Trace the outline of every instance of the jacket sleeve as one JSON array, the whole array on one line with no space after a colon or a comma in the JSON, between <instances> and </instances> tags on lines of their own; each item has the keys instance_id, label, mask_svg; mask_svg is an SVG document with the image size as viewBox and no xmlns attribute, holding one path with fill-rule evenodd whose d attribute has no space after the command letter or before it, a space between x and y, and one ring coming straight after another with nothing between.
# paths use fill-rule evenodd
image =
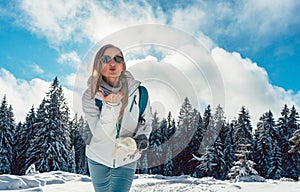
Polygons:
<instances>
[{"instance_id":1,"label":"jacket sleeve","mask_svg":"<svg viewBox=\"0 0 300 192\"><path fill-rule=\"evenodd\" d=\"M145 149L148 147L149 143L149 138L152 130L152 126L153 116L151 111L150 102L148 98L148 102L144 112L142 115L142 118L146 121L140 122L138 122L137 130L135 135L134 138L136 140L137 146L140 151Z\"/></svg>"},{"instance_id":2,"label":"jacket sleeve","mask_svg":"<svg viewBox=\"0 0 300 192\"><path fill-rule=\"evenodd\" d=\"M86 120L94 137L100 139L104 137L105 135L110 137L115 136L115 129L103 129L106 127L115 127L117 122L120 107L120 103L116 104L111 104L104 102L103 103L101 113L98 107L95 103L95 98L97 97L101 100L100 96L96 95L93 99L91 96L91 91L89 87L84 93L82 97L82 104L83 110L85 117Z\"/></svg>"}]
</instances>

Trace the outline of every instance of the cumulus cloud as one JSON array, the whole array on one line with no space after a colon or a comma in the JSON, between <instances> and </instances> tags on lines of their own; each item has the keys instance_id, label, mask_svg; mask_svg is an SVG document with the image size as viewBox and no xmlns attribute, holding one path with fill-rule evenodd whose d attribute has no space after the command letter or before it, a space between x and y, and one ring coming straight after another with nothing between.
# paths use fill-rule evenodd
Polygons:
<instances>
[{"instance_id":1,"label":"cumulus cloud","mask_svg":"<svg viewBox=\"0 0 300 192\"><path fill-rule=\"evenodd\" d=\"M18 79L12 74L4 68L0 68L0 94L1 100L5 95L8 102L8 104L12 105L15 116L16 122L22 121L23 122L27 113L28 113L33 104L35 109L39 106L45 96L46 97L45 93L49 91L50 86L51 82L47 82L41 79L36 78L28 81L22 79ZM66 99L68 103L73 103L73 92L67 88L63 88ZM71 109L73 115L73 109L72 105L68 105Z\"/></svg>"},{"instance_id":2,"label":"cumulus cloud","mask_svg":"<svg viewBox=\"0 0 300 192\"><path fill-rule=\"evenodd\" d=\"M67 41L80 41L84 38L88 38L92 42L96 42L113 32L129 26L145 23L165 23L165 17L160 9L156 9L154 13L151 6L145 2L143 6L136 3L121 1L116 4L115 2L82 1L84 0L64 1L60 0L54 1L25 0L21 1L20 8L22 12L22 16L18 18L20 24L31 31L41 36L46 37L51 44L58 45Z\"/></svg>"},{"instance_id":3,"label":"cumulus cloud","mask_svg":"<svg viewBox=\"0 0 300 192\"><path fill-rule=\"evenodd\" d=\"M85 5L84 1L79 0L69 1L50 1L28 0L24 1L20 1L20 10L22 10L22 15L19 14L18 23L38 35L46 37L49 42L53 44L58 44L67 40L73 40L77 38L73 36L75 31L81 27L82 17L84 18L85 13L82 9Z\"/></svg>"},{"instance_id":4,"label":"cumulus cloud","mask_svg":"<svg viewBox=\"0 0 300 192\"><path fill-rule=\"evenodd\" d=\"M229 118L230 119L236 117L242 105L249 109L250 114L255 125L261 115L269 110L272 110L273 114L278 117L284 104L290 106L295 105L299 110L299 96L291 91L287 91L280 87L275 86L270 83L268 75L266 71L248 58L242 58L240 54L235 52L231 53L221 48L216 48L212 50L212 57L216 62L220 70L225 86L226 102L225 111Z\"/></svg>"},{"instance_id":5,"label":"cumulus cloud","mask_svg":"<svg viewBox=\"0 0 300 192\"><path fill-rule=\"evenodd\" d=\"M73 68L77 69L81 62L81 60L77 53L74 51L71 52L62 54L61 54L59 58L57 60L58 63L62 64L66 64L73 67Z\"/></svg>"},{"instance_id":6,"label":"cumulus cloud","mask_svg":"<svg viewBox=\"0 0 300 192\"><path fill-rule=\"evenodd\" d=\"M248 1L239 2L231 1L199 1L177 10L170 16L172 25L179 27L194 34L201 31L208 35L215 40L222 41L231 41L238 42L238 46L242 49L246 49L249 47L256 50L262 47L265 47L278 38L284 35L294 34L294 31L291 31L291 27L295 27L299 28L298 22L300 18L298 11L300 7L300 2L296 0L291 0L283 1L279 0L269 1L259 0L255 1L252 0Z\"/></svg>"}]
</instances>

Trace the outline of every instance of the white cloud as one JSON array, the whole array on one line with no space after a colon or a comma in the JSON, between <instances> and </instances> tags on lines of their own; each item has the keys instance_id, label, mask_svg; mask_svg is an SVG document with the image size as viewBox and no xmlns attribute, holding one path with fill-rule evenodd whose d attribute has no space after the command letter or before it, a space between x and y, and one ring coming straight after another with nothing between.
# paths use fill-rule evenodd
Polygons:
<instances>
[{"instance_id":1,"label":"white cloud","mask_svg":"<svg viewBox=\"0 0 300 192\"><path fill-rule=\"evenodd\" d=\"M77 69L81 62L81 60L77 53L75 51L71 51L73 52L61 54L59 58L58 57L57 62L62 64L66 64L73 67L73 68Z\"/></svg>"},{"instance_id":2,"label":"white cloud","mask_svg":"<svg viewBox=\"0 0 300 192\"><path fill-rule=\"evenodd\" d=\"M251 0L240 2L230 1L200 1L191 4L183 8L176 9L173 15L171 15L171 24L184 30L194 34L200 31L205 32L205 34L220 40L223 41L225 36L229 41L234 41L239 42L246 41L247 45L239 45L247 48L256 49L267 46L278 38L284 36L295 33L291 30L291 26L299 28L298 22L300 18L298 11L300 7L300 1L296 0L289 0L285 1L279 0L268 1L262 0Z\"/></svg>"},{"instance_id":3,"label":"white cloud","mask_svg":"<svg viewBox=\"0 0 300 192\"><path fill-rule=\"evenodd\" d=\"M78 0L70 1L57 0L51 1L25 0L21 2L20 8L23 14L18 19L18 23L22 25L37 34L46 38L52 44L58 45L66 41L79 41L83 38L89 38L92 42L96 42L115 31L134 25L146 23L165 23L165 17L159 8L153 13L151 6L146 3L143 6L136 3L121 1L117 3Z\"/></svg>"},{"instance_id":4,"label":"white cloud","mask_svg":"<svg viewBox=\"0 0 300 192\"><path fill-rule=\"evenodd\" d=\"M47 96L45 93L49 91L50 86L51 82L47 82L43 80L35 78L29 81L18 79L11 74L10 72L3 68L0 68L0 93L1 101L5 94L9 105L12 105L14 114L15 114L16 122L22 121L23 122L27 113L28 113L33 104L35 109L39 106L43 98ZM66 99L73 114L73 100L73 92L67 88L63 88Z\"/></svg>"},{"instance_id":5,"label":"white cloud","mask_svg":"<svg viewBox=\"0 0 300 192\"><path fill-rule=\"evenodd\" d=\"M199 7L194 6L190 6L190 7L183 9L178 9L173 13L172 18L172 25L188 32L190 32L194 33L198 31L199 31L200 28L206 24L206 22L209 22L207 16L207 15L204 10L199 9Z\"/></svg>"},{"instance_id":6,"label":"white cloud","mask_svg":"<svg viewBox=\"0 0 300 192\"><path fill-rule=\"evenodd\" d=\"M30 66L34 71L35 72L39 74L45 73L44 72L44 71L39 65L35 64L34 64Z\"/></svg>"},{"instance_id":7,"label":"white cloud","mask_svg":"<svg viewBox=\"0 0 300 192\"><path fill-rule=\"evenodd\" d=\"M249 59L245 58L241 58L240 54L235 52L230 53L220 48L216 48L212 50L212 55L218 66L222 76L225 85L226 101L225 111L229 118L230 119L236 117L242 105L249 109L254 127L256 127L256 123L261 115L271 109L276 118L279 116L282 108L286 103L289 106L295 105L299 110L299 92L298 95L290 91L287 91L280 87L275 86L270 83L267 72Z\"/></svg>"},{"instance_id":8,"label":"white cloud","mask_svg":"<svg viewBox=\"0 0 300 192\"><path fill-rule=\"evenodd\" d=\"M81 27L81 22L82 18L77 16L84 16L83 8L85 5L84 1L79 0L67 1L54 0L52 1L27 0L21 1L20 8L24 13L19 17L19 23L30 30L39 35L47 38L50 43L57 44L64 41L72 39L77 39L73 37L73 33Z\"/></svg>"}]
</instances>

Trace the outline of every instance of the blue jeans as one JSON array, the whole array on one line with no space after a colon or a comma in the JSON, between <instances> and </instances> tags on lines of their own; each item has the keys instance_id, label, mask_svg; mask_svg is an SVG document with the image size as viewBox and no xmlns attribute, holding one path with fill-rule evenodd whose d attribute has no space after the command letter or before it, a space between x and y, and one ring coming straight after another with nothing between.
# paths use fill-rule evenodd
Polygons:
<instances>
[{"instance_id":1,"label":"blue jeans","mask_svg":"<svg viewBox=\"0 0 300 192\"><path fill-rule=\"evenodd\" d=\"M111 168L99 163L94 161L88 158L88 162L89 170L92 181L95 191L96 192L129 192L131 187L135 172L136 162L134 162L124 166L116 168Z\"/></svg>"}]
</instances>

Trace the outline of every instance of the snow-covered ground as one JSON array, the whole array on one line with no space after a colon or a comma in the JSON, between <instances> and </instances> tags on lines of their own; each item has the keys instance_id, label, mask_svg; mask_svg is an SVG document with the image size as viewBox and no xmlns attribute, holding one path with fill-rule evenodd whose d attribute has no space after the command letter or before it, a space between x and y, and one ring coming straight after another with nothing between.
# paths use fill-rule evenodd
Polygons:
<instances>
[{"instance_id":1,"label":"snow-covered ground","mask_svg":"<svg viewBox=\"0 0 300 192\"><path fill-rule=\"evenodd\" d=\"M210 177L198 179L187 176L168 177L159 175L136 175L132 187L131 192L138 192L145 191L149 192L153 191L160 192L177 192L181 191L196 192L260 192L270 191L275 192L300 192L300 182L267 180L267 182L258 183L256 182L247 182L249 183L241 182L234 183L227 181L220 181ZM86 176L57 171L47 173L37 174L33 176L0 175L0 190L17 192L15 191L26 192L90 192L94 192L90 178Z\"/></svg>"}]
</instances>

